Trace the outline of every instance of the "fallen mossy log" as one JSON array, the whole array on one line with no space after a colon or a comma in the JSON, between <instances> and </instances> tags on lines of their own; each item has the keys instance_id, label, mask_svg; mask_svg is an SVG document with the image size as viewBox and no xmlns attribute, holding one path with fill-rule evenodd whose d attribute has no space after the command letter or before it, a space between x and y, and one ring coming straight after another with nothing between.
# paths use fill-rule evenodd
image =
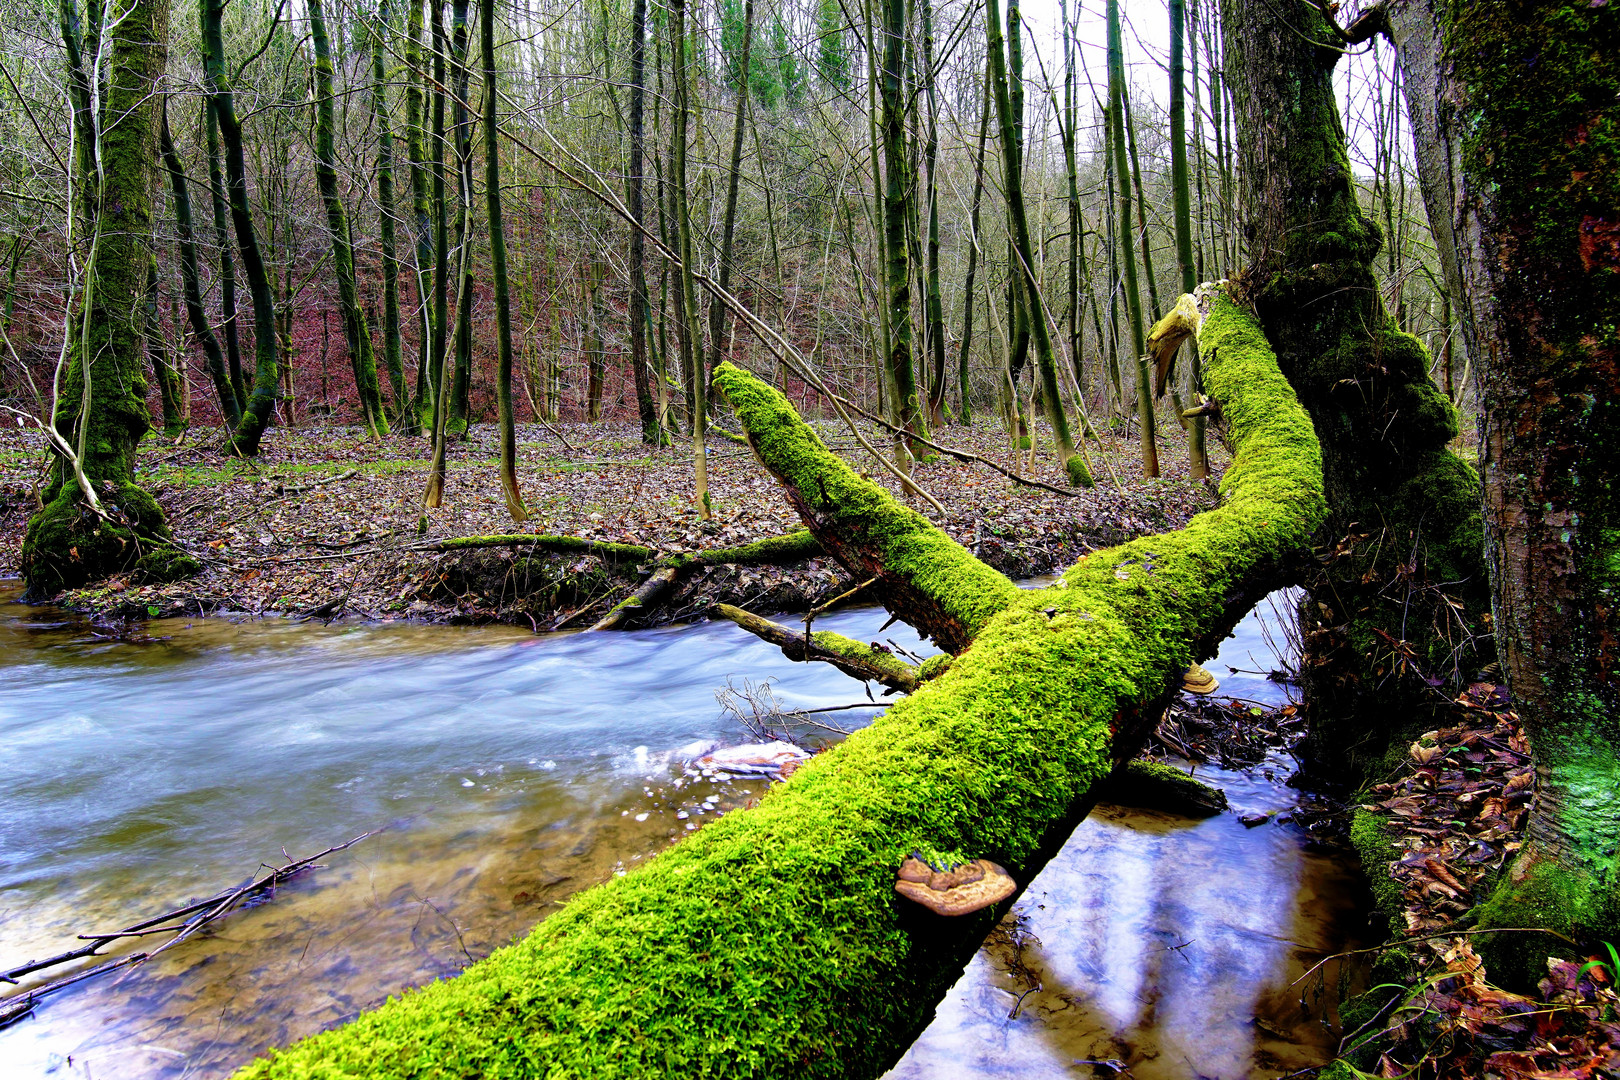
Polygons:
<instances>
[{"instance_id":1,"label":"fallen mossy log","mask_svg":"<svg viewBox=\"0 0 1620 1080\"><path fill-rule=\"evenodd\" d=\"M1052 587L1034 592L1003 589L994 579L970 572L965 583L952 584L959 562L951 553L933 570L937 590L981 628L938 677L848 740L806 764L756 806L718 820L624 876L585 891L523 939L470 967L465 974L404 995L348 1024L248 1066L250 1077L875 1077L898 1058L1007 903L952 920L927 913L895 895L896 873L908 854L991 858L1026 885L1092 804L1092 786L1132 754L1179 682L1184 667L1208 653L1254 600L1282 578L1323 515L1319 449L1308 421L1250 314L1216 293L1200 334L1209 394L1223 403L1235 458L1222 483L1227 502L1178 530L1091 554ZM853 474L807 428L794 428L801 445L775 449L792 457L802 493L819 494L817 472L834 472L826 487L846 514L858 498L882 523L864 532L870 538L899 516L868 493L853 491ZM716 383L735 402L755 445L787 442L785 399L726 364ZM928 554L943 545L919 538L895 540L912 574L929 577Z\"/></svg>"},{"instance_id":2,"label":"fallen mossy log","mask_svg":"<svg viewBox=\"0 0 1620 1080\"><path fill-rule=\"evenodd\" d=\"M759 461L782 483L788 500L826 553L834 557L856 580L876 579L871 592L890 612L902 612L909 623L947 652L961 652L990 618L1004 608L1019 591L1007 577L986 564L915 511L897 502L885 489L862 476L830 452L782 394L731 365L725 363L715 371L714 384L738 416Z\"/></svg>"}]
</instances>

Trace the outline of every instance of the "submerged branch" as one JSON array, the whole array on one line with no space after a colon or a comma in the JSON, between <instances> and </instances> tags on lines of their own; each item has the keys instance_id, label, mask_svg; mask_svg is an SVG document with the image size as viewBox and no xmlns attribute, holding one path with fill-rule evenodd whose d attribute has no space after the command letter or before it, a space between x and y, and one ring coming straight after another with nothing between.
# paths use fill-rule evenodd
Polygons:
<instances>
[{"instance_id":1,"label":"submerged branch","mask_svg":"<svg viewBox=\"0 0 1620 1080\"><path fill-rule=\"evenodd\" d=\"M249 899L268 892L327 856L344 850L374 835L375 829L305 858L275 867L237 887L112 932L76 935L89 944L0 972L0 981L16 985L26 975L99 955L101 949L118 940L173 932L173 938L152 950L133 953L48 982L0 1001L0 1028L30 1014L43 997L102 974L140 964L183 942L207 925L217 921Z\"/></svg>"}]
</instances>

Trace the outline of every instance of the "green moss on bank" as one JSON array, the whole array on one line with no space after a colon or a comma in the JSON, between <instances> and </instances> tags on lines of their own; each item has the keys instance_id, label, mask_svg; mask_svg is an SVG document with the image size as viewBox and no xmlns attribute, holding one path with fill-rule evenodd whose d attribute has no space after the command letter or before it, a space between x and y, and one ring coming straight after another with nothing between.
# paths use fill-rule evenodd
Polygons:
<instances>
[{"instance_id":1,"label":"green moss on bank","mask_svg":"<svg viewBox=\"0 0 1620 1080\"><path fill-rule=\"evenodd\" d=\"M612 1077L870 1077L887 1069L922 1025L1000 910L944 921L898 899L892 888L899 865L913 849L992 858L1026 881L1068 832L1089 789L1128 751L1114 736L1139 737L1195 652L1229 626L1231 598L1266 586L1264 569L1297 551L1324 513L1315 436L1248 314L1218 298L1206 326L1206 383L1226 408L1237 453L1223 484L1227 505L1196 517L1187 529L1088 556L1051 589L1013 592L945 672L833 750L815 758L751 809L725 816L631 873L580 894L525 938L449 980L412 991L347 1025L248 1066L243 1078ZM750 378L730 368L727 395L759 403ZM771 439L775 420L756 411L745 419L757 443ZM924 542L908 533L895 541L903 558L926 559ZM840 498L870 500L838 477ZM878 504L879 526L893 523L894 509Z\"/></svg>"}]
</instances>

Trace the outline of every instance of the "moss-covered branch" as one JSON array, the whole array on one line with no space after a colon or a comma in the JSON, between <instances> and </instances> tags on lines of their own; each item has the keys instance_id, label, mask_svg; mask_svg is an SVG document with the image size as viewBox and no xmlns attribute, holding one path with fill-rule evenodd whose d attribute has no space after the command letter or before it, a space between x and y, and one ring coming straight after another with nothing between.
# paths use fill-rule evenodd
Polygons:
<instances>
[{"instance_id":1,"label":"moss-covered branch","mask_svg":"<svg viewBox=\"0 0 1620 1080\"><path fill-rule=\"evenodd\" d=\"M446 552L505 547L520 547L551 554L590 554L611 562L625 563L657 561L659 566L686 567L730 565L777 565L791 563L822 554L821 546L807 530L737 546L659 558L656 549L647 546L596 540L564 535L524 534L500 534L460 537L427 543L414 548L419 551Z\"/></svg>"},{"instance_id":2,"label":"moss-covered branch","mask_svg":"<svg viewBox=\"0 0 1620 1080\"><path fill-rule=\"evenodd\" d=\"M960 851L995 860L1026 883L1060 845L1091 802L1093 785L1133 752L1191 660L1207 653L1313 532L1323 513L1319 449L1312 429L1250 314L1217 296L1201 331L1206 384L1229 418L1236 454L1223 482L1226 505L1195 517L1185 529L1091 554L1045 591L949 590L961 560L914 530L893 541L923 577L931 549L943 597L978 603L959 610L978 627L971 649L869 727L813 760L754 807L725 816L632 872L581 894L529 935L449 981L433 984L247 1069L245 1077L395 1077L877 1076L923 1025L1003 906L948 921L921 912L894 895L896 870L912 850ZM788 446L801 502L816 496L828 456L791 450L805 441L789 432L777 444L770 415L798 424L781 396L734 368L719 377L766 457ZM866 535L897 527L894 510L857 487L846 469L826 481L834 512L849 514L858 499L877 514Z\"/></svg>"},{"instance_id":3,"label":"moss-covered branch","mask_svg":"<svg viewBox=\"0 0 1620 1080\"><path fill-rule=\"evenodd\" d=\"M919 681L917 669L890 654L831 631L812 632L807 643L806 635L734 606L721 603L710 608L712 613L779 647L788 659L796 661L818 661L828 663L856 679L874 681L906 693L914 691Z\"/></svg>"},{"instance_id":4,"label":"moss-covered branch","mask_svg":"<svg viewBox=\"0 0 1620 1080\"><path fill-rule=\"evenodd\" d=\"M884 488L864 478L833 454L780 393L731 364L718 367L713 382L733 408L762 464L783 484L788 499L824 549L858 580L875 577L874 596L949 653L962 651L989 619L1005 608L1019 590L1005 576L983 563L916 512L900 504Z\"/></svg>"}]
</instances>

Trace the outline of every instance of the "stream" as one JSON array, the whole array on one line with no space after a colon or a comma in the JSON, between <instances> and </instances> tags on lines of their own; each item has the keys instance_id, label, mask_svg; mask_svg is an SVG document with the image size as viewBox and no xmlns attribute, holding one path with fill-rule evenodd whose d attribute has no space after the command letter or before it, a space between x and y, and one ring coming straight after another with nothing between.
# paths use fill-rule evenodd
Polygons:
<instances>
[{"instance_id":1,"label":"stream","mask_svg":"<svg viewBox=\"0 0 1620 1080\"><path fill-rule=\"evenodd\" d=\"M0 1075L21 1078L220 1078L264 1050L342 1022L402 989L446 976L525 932L571 893L627 869L713 816L760 796L767 781L697 776L686 762L707 747L755 741L715 700L716 690L769 679L781 704L814 709L864 700L860 686L828 666L797 664L727 622L623 633L535 635L515 629L216 618L157 621L117 634L55 609L18 605L16 583L0 583L0 968L75 947L75 934L110 931L245 881L258 865L310 855L373 828L381 831L138 969L92 980L45 999L34 1014L0 1031ZM1086 820L987 942L892 1077L1115 1076L1123 1063L1138 1078L1278 1076L1332 1056L1335 977L1289 986L1316 959L1353 944L1366 919L1356 874L1290 824L1244 828L1237 815L1285 811L1296 803L1292 759L1281 751L1247 774L1200 766L1198 776L1225 789L1235 811L1203 822L1104 806ZM1263 602L1210 664L1228 694L1275 705L1284 691L1263 677L1226 671L1274 667ZM873 641L887 614L873 607L824 615L815 626ZM934 651L898 622L880 637L925 656ZM847 728L869 721L876 708L821 714Z\"/></svg>"}]
</instances>

